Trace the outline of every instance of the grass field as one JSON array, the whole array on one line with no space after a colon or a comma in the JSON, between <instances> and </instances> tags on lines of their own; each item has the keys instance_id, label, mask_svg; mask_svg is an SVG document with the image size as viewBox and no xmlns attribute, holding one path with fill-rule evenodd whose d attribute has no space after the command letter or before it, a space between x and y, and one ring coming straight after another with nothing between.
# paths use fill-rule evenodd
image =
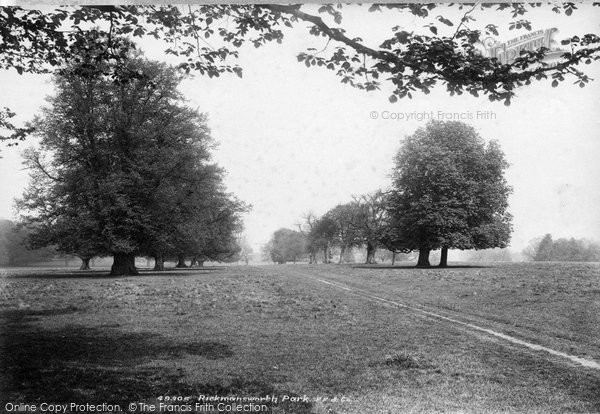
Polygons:
<instances>
[{"instance_id":1,"label":"grass field","mask_svg":"<svg viewBox=\"0 0 600 414\"><path fill-rule=\"evenodd\" d=\"M319 282L317 278L488 328L553 349L600 362L600 264L541 264L529 263L424 270L409 268L289 265L210 268L159 273L143 272L140 276L113 278L99 272L0 270L0 410L6 410L6 403L116 403L125 411L131 402L159 405L161 396L192 397L187 401L162 408L164 413L194 405L199 394L240 397L277 396L279 401L266 403L269 413L537 412L600 412L600 370L587 368L541 351L535 351L468 328L377 301Z\"/></svg>"}]
</instances>

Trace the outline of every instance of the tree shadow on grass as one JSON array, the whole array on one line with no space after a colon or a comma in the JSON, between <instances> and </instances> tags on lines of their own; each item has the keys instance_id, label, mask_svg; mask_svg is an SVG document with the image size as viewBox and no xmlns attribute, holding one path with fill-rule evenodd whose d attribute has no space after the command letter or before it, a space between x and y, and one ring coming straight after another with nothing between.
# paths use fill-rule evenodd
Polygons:
<instances>
[{"instance_id":1,"label":"tree shadow on grass","mask_svg":"<svg viewBox=\"0 0 600 414\"><path fill-rule=\"evenodd\" d=\"M220 271L218 267L202 267L204 268L174 269L167 269L163 271L157 271L149 269L140 269L138 275L130 276L113 276L109 274L109 270L51 270L47 269L33 270L26 272L20 272L8 275L3 277L11 279L111 279L120 280L132 277L167 277L190 276L208 274Z\"/></svg>"},{"instance_id":2,"label":"tree shadow on grass","mask_svg":"<svg viewBox=\"0 0 600 414\"><path fill-rule=\"evenodd\" d=\"M0 339L0 403L2 408L6 402L19 403L103 403L120 404L124 410L130 402L150 401L156 404L156 397L163 395L185 396L216 395L262 396L277 394L295 394L277 389L269 383L251 378L235 378L227 384L215 383L190 383L185 381L183 369L171 367L163 361L173 361L191 355L211 360L225 359L233 356L233 352L227 344L211 341L178 342L156 334L133 332L123 332L110 328L102 329L68 325L52 330L30 322L48 316L73 313L74 309L66 308L39 311L25 310L0 311L0 328L2 332ZM311 413L312 403L296 404L285 411L291 413ZM157 360L162 363L152 367L152 362ZM190 369L199 370L202 366L197 366Z\"/></svg>"}]
</instances>

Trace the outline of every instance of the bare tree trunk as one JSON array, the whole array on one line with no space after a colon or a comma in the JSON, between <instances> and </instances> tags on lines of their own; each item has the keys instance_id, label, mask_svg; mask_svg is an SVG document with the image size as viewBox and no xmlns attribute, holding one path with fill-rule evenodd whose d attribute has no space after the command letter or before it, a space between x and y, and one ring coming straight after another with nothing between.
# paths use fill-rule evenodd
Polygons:
<instances>
[{"instance_id":1,"label":"bare tree trunk","mask_svg":"<svg viewBox=\"0 0 600 414\"><path fill-rule=\"evenodd\" d=\"M346 251L346 247L343 245L341 247L339 260L338 264L342 264L343 262L344 256Z\"/></svg>"},{"instance_id":2,"label":"bare tree trunk","mask_svg":"<svg viewBox=\"0 0 600 414\"><path fill-rule=\"evenodd\" d=\"M448 247L442 247L441 251L441 255L440 260L439 267L443 267L441 268L447 267L448 249Z\"/></svg>"},{"instance_id":3,"label":"bare tree trunk","mask_svg":"<svg viewBox=\"0 0 600 414\"><path fill-rule=\"evenodd\" d=\"M367 244L367 253L366 264L374 264L374 260L375 252L376 250L374 245L372 242L368 241Z\"/></svg>"},{"instance_id":4,"label":"bare tree trunk","mask_svg":"<svg viewBox=\"0 0 600 414\"><path fill-rule=\"evenodd\" d=\"M113 264L111 268L110 276L131 275L137 275L139 274L135 266L135 255L131 253L115 253L113 256Z\"/></svg>"},{"instance_id":5,"label":"bare tree trunk","mask_svg":"<svg viewBox=\"0 0 600 414\"><path fill-rule=\"evenodd\" d=\"M154 269L152 270L159 271L163 271L164 269L164 258L161 256L155 256L154 258L155 262Z\"/></svg>"},{"instance_id":6,"label":"bare tree trunk","mask_svg":"<svg viewBox=\"0 0 600 414\"><path fill-rule=\"evenodd\" d=\"M79 270L91 270L90 266L90 262L91 258L89 257L81 257L82 263Z\"/></svg>"},{"instance_id":7,"label":"bare tree trunk","mask_svg":"<svg viewBox=\"0 0 600 414\"><path fill-rule=\"evenodd\" d=\"M177 257L178 261L176 268L185 268L189 267L185 264L185 255L181 254L180 253Z\"/></svg>"},{"instance_id":8,"label":"bare tree trunk","mask_svg":"<svg viewBox=\"0 0 600 414\"><path fill-rule=\"evenodd\" d=\"M392 253L392 261L391 265L393 266L395 265L396 253L394 250Z\"/></svg>"},{"instance_id":9,"label":"bare tree trunk","mask_svg":"<svg viewBox=\"0 0 600 414\"><path fill-rule=\"evenodd\" d=\"M419 251L418 263L417 263L416 267L430 267L429 256L431 249L425 248L420 248Z\"/></svg>"}]
</instances>

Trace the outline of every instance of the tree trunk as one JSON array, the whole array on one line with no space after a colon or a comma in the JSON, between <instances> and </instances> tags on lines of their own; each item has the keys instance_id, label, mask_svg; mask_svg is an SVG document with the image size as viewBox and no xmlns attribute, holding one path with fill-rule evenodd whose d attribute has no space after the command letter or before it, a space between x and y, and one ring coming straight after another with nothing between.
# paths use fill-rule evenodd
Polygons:
<instances>
[{"instance_id":1,"label":"tree trunk","mask_svg":"<svg viewBox=\"0 0 600 414\"><path fill-rule=\"evenodd\" d=\"M164 258L161 256L155 256L154 258L155 262L154 269L152 270L159 271L163 271L164 269Z\"/></svg>"},{"instance_id":2,"label":"tree trunk","mask_svg":"<svg viewBox=\"0 0 600 414\"><path fill-rule=\"evenodd\" d=\"M82 263L79 270L91 270L90 266L90 262L91 258L87 258L81 257Z\"/></svg>"},{"instance_id":3,"label":"tree trunk","mask_svg":"<svg viewBox=\"0 0 600 414\"><path fill-rule=\"evenodd\" d=\"M441 255L440 260L439 267L447 267L448 249L448 247L442 247L441 251Z\"/></svg>"},{"instance_id":4,"label":"tree trunk","mask_svg":"<svg viewBox=\"0 0 600 414\"><path fill-rule=\"evenodd\" d=\"M189 267L185 264L185 255L181 254L177 256L178 260L178 262L176 266L176 268L185 268Z\"/></svg>"},{"instance_id":5,"label":"tree trunk","mask_svg":"<svg viewBox=\"0 0 600 414\"><path fill-rule=\"evenodd\" d=\"M342 264L343 262L344 256L346 251L346 247L345 246L341 246L339 262L339 264Z\"/></svg>"},{"instance_id":6,"label":"tree trunk","mask_svg":"<svg viewBox=\"0 0 600 414\"><path fill-rule=\"evenodd\" d=\"M419 251L418 263L417 263L416 267L420 268L421 267L430 267L429 256L431 249L425 248L420 248Z\"/></svg>"},{"instance_id":7,"label":"tree trunk","mask_svg":"<svg viewBox=\"0 0 600 414\"><path fill-rule=\"evenodd\" d=\"M135 275L139 274L135 266L135 255L130 253L116 253L112 256L114 257L110 275L112 276L129 275Z\"/></svg>"},{"instance_id":8,"label":"tree trunk","mask_svg":"<svg viewBox=\"0 0 600 414\"><path fill-rule=\"evenodd\" d=\"M374 244L370 242L367 242L367 253L366 264L374 264L375 248Z\"/></svg>"},{"instance_id":9,"label":"tree trunk","mask_svg":"<svg viewBox=\"0 0 600 414\"><path fill-rule=\"evenodd\" d=\"M196 256L193 256L191 260L190 267L198 266L198 261Z\"/></svg>"},{"instance_id":10,"label":"tree trunk","mask_svg":"<svg viewBox=\"0 0 600 414\"><path fill-rule=\"evenodd\" d=\"M204 260L198 260L197 263L198 267L203 267L204 265Z\"/></svg>"},{"instance_id":11,"label":"tree trunk","mask_svg":"<svg viewBox=\"0 0 600 414\"><path fill-rule=\"evenodd\" d=\"M326 246L323 248L324 258L324 264L328 264L329 262L329 250L328 246Z\"/></svg>"},{"instance_id":12,"label":"tree trunk","mask_svg":"<svg viewBox=\"0 0 600 414\"><path fill-rule=\"evenodd\" d=\"M394 266L395 264L396 254L395 250L393 253L392 251L392 261L391 265Z\"/></svg>"}]
</instances>

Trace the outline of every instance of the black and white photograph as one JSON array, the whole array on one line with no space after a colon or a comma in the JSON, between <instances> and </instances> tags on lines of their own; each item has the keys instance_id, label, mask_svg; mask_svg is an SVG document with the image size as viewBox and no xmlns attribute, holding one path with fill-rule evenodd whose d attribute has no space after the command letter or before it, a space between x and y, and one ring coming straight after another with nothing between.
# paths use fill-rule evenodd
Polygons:
<instances>
[{"instance_id":1,"label":"black and white photograph","mask_svg":"<svg viewBox=\"0 0 600 414\"><path fill-rule=\"evenodd\" d=\"M191 413L350 414L459 413L600 413L600 2L348 3L219 0L204 2L5 0L0 3L0 413Z\"/></svg>"}]
</instances>

